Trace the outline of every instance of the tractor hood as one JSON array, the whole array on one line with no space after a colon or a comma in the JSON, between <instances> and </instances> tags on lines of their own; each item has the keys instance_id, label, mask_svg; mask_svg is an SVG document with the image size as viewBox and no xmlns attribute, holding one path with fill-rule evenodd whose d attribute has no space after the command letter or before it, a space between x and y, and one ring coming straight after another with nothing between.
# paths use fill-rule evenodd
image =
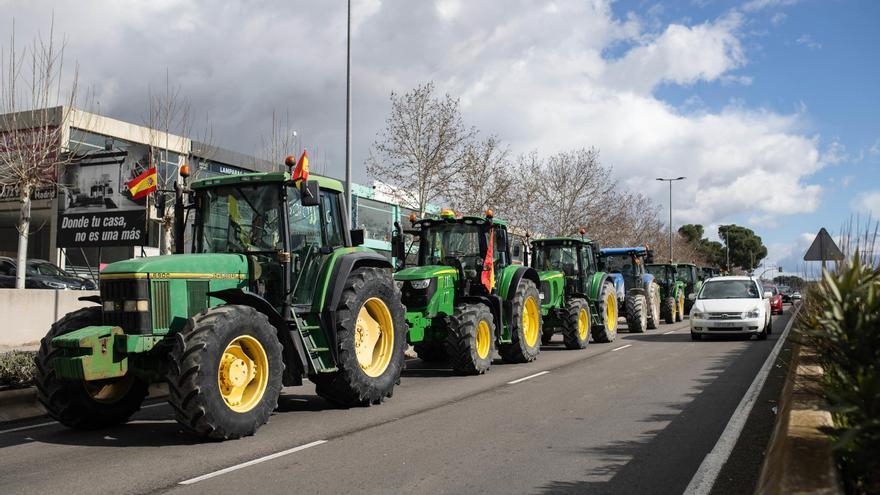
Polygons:
<instances>
[{"instance_id":1,"label":"tractor hood","mask_svg":"<svg viewBox=\"0 0 880 495\"><path fill-rule=\"evenodd\" d=\"M442 275L458 275L458 270L454 267L442 265L429 265L427 266L419 266L406 268L394 274L394 279L399 281L414 280L420 280L438 277Z\"/></svg>"},{"instance_id":2,"label":"tractor hood","mask_svg":"<svg viewBox=\"0 0 880 495\"><path fill-rule=\"evenodd\" d=\"M187 278L207 275L219 278L246 278L248 271L248 265L245 255L239 254L212 254L190 254L155 256L154 257L136 258L109 264L101 273L101 278L109 278L116 275L143 273L156 278Z\"/></svg>"}]
</instances>

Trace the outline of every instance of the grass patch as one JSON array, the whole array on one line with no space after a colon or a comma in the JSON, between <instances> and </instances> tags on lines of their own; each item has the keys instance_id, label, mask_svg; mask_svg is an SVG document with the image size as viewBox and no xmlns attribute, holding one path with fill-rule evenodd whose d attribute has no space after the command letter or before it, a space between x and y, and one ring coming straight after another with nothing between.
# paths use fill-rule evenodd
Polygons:
<instances>
[{"instance_id":1,"label":"grass patch","mask_svg":"<svg viewBox=\"0 0 880 495\"><path fill-rule=\"evenodd\" d=\"M36 353L35 351L10 351L0 353L0 387L19 388L28 387L32 385L36 371L34 360Z\"/></svg>"}]
</instances>

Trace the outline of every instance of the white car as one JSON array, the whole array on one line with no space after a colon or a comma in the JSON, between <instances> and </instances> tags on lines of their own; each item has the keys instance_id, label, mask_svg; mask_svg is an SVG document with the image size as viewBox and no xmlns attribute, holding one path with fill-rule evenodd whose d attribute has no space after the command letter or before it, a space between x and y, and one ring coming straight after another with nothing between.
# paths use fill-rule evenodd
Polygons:
<instances>
[{"instance_id":1,"label":"white car","mask_svg":"<svg viewBox=\"0 0 880 495\"><path fill-rule=\"evenodd\" d=\"M756 335L759 340L765 340L772 330L772 319L769 299L773 292L763 290L762 286L753 278L742 276L731 276L707 279L698 294L689 296L695 301L690 313L691 336L693 340L699 340L705 335Z\"/></svg>"}]
</instances>

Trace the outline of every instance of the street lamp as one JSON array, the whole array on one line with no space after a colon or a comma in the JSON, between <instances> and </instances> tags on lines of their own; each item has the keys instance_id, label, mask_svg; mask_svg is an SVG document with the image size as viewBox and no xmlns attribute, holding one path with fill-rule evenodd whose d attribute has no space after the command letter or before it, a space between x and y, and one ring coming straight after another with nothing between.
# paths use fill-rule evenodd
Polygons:
<instances>
[{"instance_id":1,"label":"street lamp","mask_svg":"<svg viewBox=\"0 0 880 495\"><path fill-rule=\"evenodd\" d=\"M686 179L687 177L681 176L676 178L656 178L657 181L664 181L669 182L669 255L670 263L674 263L673 238L672 210L672 182Z\"/></svg>"},{"instance_id":2,"label":"street lamp","mask_svg":"<svg viewBox=\"0 0 880 495\"><path fill-rule=\"evenodd\" d=\"M352 173L351 168L351 126L352 120L351 97L351 0L347 1L347 45L346 78L346 145L345 194L345 203L347 210L347 216L349 228L351 228L352 213L351 178Z\"/></svg>"}]
</instances>

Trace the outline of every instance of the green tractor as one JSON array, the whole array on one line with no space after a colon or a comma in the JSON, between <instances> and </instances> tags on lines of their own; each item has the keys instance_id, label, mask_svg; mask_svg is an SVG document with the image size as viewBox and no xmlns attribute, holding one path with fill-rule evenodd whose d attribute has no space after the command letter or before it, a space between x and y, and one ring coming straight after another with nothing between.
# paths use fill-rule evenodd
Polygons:
<instances>
[{"instance_id":1,"label":"green tractor","mask_svg":"<svg viewBox=\"0 0 880 495\"><path fill-rule=\"evenodd\" d=\"M655 263L649 263L646 267L649 273L653 274L660 288L660 294L661 306L660 310L661 318L668 324L682 321L685 313L685 302L686 284L677 277L677 267L675 264Z\"/></svg>"},{"instance_id":2,"label":"green tractor","mask_svg":"<svg viewBox=\"0 0 880 495\"><path fill-rule=\"evenodd\" d=\"M192 434L220 441L254 434L276 407L282 386L301 385L305 376L316 384L316 394L340 406L373 405L391 396L404 365L406 323L399 293L393 281L390 263L380 254L362 247L363 231L347 231L341 182L323 177L294 182L286 172L217 177L194 182L191 189L178 187L176 229L183 239L184 209L195 214L192 253L186 255L180 242L174 255L133 259L110 264L100 273L100 295L88 299L99 305L72 312L53 325L36 355L38 397L52 417L73 428L96 429L124 422L141 407L150 383L166 382L177 421Z\"/></svg>"},{"instance_id":3,"label":"green tractor","mask_svg":"<svg viewBox=\"0 0 880 495\"><path fill-rule=\"evenodd\" d=\"M542 306L544 329L542 335L542 344L548 344L557 330L562 334L565 347L569 349L581 349L587 346L591 336L595 342L612 342L616 336L618 313L617 298L613 282L607 273L597 271L596 250L592 241L583 238L549 238L531 241L530 265L538 271L541 280Z\"/></svg>"},{"instance_id":4,"label":"green tractor","mask_svg":"<svg viewBox=\"0 0 880 495\"><path fill-rule=\"evenodd\" d=\"M399 271L393 276L401 286L402 300L406 308L406 320L409 325L409 341L420 358L428 362L448 361L455 373L472 375L485 373L491 365L496 349L504 362L519 363L535 360L540 350L541 319L538 272L530 268L512 263L506 226L488 211L485 217L456 217L450 210L443 210L439 219L412 219L414 229L403 231L397 223L392 236L393 255L398 261ZM407 257L403 240L404 232L418 237L418 266L405 267L403 262Z\"/></svg>"},{"instance_id":5,"label":"green tractor","mask_svg":"<svg viewBox=\"0 0 880 495\"><path fill-rule=\"evenodd\" d=\"M701 271L697 265L690 263L677 263L677 278L685 283L685 301L684 310L685 314L689 314L690 310L694 303L690 296L692 294L698 294L701 288L703 280Z\"/></svg>"}]
</instances>

